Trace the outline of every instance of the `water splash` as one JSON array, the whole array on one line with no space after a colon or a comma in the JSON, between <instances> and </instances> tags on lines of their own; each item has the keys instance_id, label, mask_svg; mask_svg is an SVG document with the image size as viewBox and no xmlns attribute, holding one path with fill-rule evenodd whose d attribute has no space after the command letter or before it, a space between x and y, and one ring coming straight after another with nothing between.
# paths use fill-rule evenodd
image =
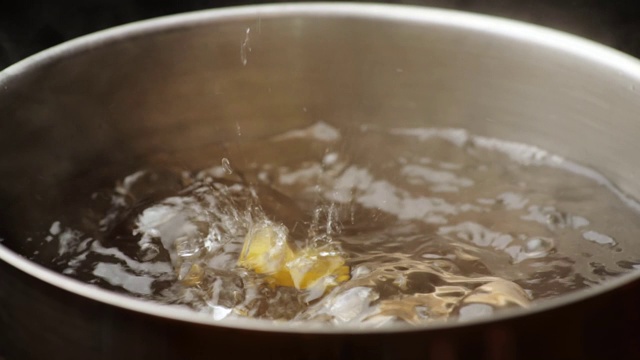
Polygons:
<instances>
[{"instance_id":1,"label":"water splash","mask_svg":"<svg viewBox=\"0 0 640 360\"><path fill-rule=\"evenodd\" d=\"M525 307L534 302L592 286L620 273L636 269L640 253L634 237L640 229L637 214L596 179L580 176L590 172L566 170L564 160L534 148L476 137L458 129L406 129L386 131L364 126L348 138L336 127L321 122L268 139L226 146L220 165L199 171L139 171L123 179L111 192L111 205L93 227L84 230L80 221L74 226L57 221L47 228L43 246L54 246L52 265L66 274L112 290L164 303L185 305L216 319L242 317L378 326L399 321L416 324L447 318L467 319L489 315L508 307ZM254 225L267 222L289 230L292 248L338 249L346 255L352 278L325 294L326 287L302 289L270 285L266 275L236 267L245 237ZM233 150L253 155L255 164L233 172L229 159L235 157ZM261 179L256 184L244 179Z\"/></svg>"}]
</instances>

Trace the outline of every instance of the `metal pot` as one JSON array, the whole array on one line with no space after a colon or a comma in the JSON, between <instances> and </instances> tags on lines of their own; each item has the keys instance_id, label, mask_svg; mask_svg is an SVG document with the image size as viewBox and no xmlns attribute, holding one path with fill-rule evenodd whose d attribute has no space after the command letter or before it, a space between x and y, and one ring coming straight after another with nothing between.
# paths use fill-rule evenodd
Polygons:
<instances>
[{"instance_id":1,"label":"metal pot","mask_svg":"<svg viewBox=\"0 0 640 360\"><path fill-rule=\"evenodd\" d=\"M10 359L258 358L325 359L388 358L487 359L640 357L639 328L640 273L633 273L597 287L544 302L526 310L504 311L493 317L462 323L443 323L421 327L393 326L379 329L325 328L273 324L256 320L218 321L188 311L147 303L80 283L29 261L35 250L26 239L40 233L99 185L109 184L139 168L177 164L198 167L211 161L197 149L237 136L236 123L241 124L243 138L262 137L322 120L337 127L364 120L382 126L428 126L463 127L476 134L533 144L601 171L626 193L640 198L638 145L640 102L640 62L621 53L566 34L516 22L443 10L382 5L306 4L241 7L179 15L123 26L77 39L31 57L0 73L0 289L0 355Z\"/></svg>"}]
</instances>

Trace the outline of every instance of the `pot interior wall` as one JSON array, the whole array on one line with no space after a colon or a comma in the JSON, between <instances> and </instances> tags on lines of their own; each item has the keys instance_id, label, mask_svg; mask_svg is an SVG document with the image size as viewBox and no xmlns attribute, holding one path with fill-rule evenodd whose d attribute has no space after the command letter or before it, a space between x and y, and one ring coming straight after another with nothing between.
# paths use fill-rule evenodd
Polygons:
<instances>
[{"instance_id":1,"label":"pot interior wall","mask_svg":"<svg viewBox=\"0 0 640 360\"><path fill-rule=\"evenodd\" d=\"M472 30L436 22L405 21L391 16L383 19L367 16L314 14L310 12L277 16L272 13L237 16L218 21L200 21L185 25L178 24L90 43L40 60L19 71L6 71L0 79L0 209L0 236L10 248L23 253L33 250L23 244L26 236L47 230L52 221L70 216L68 210L102 186L112 186L116 180L140 168L172 166L199 168L217 163L225 152L221 142L251 140L321 121L343 129L364 123L387 127L463 127L476 134L533 144L600 170L631 196L639 196L640 159L637 155L640 99L634 88L640 82L616 69L556 48L481 29ZM230 159L236 166L243 160Z\"/></svg>"}]
</instances>

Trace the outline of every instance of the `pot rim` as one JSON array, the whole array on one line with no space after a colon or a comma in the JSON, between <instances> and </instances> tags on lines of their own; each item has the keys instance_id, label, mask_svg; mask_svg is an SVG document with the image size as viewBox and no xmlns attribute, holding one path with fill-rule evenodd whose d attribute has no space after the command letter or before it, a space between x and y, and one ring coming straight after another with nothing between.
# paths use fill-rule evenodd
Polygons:
<instances>
[{"instance_id":1,"label":"pot rim","mask_svg":"<svg viewBox=\"0 0 640 360\"><path fill-rule=\"evenodd\" d=\"M447 27L485 33L548 48L615 70L618 76L640 83L640 60L608 47L580 37L559 31L518 21L452 10L403 5L347 3L323 3L289 4L277 4L242 6L204 10L167 16L135 22L100 31L71 40L38 53L0 71L0 95L11 88L10 79L54 60L114 41L132 36L138 36L163 30L194 26L217 21L255 21L260 19L297 16L322 18L349 17L382 21L398 21L435 26ZM429 331L492 323L534 314L585 300L638 280L640 276L640 271L633 271L589 289L585 289L544 301L527 309L507 309L490 316L457 322L442 320L422 325L392 324L379 328L351 325L330 326L308 322L278 322L247 318L215 320L210 316L174 306L160 304L109 291L68 277L30 261L0 243L0 259L23 272L63 290L109 305L157 317L191 323L247 330L292 333L337 334L390 333L412 331Z\"/></svg>"}]
</instances>

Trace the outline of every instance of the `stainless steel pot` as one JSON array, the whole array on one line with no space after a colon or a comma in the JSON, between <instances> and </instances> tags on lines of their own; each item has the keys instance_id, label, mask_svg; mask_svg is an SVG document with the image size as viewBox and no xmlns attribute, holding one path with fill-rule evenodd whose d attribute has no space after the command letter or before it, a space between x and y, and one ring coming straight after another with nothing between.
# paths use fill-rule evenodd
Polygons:
<instances>
[{"instance_id":1,"label":"stainless steel pot","mask_svg":"<svg viewBox=\"0 0 640 360\"><path fill-rule=\"evenodd\" d=\"M241 123L243 138L261 137L322 120L337 127L364 121L384 126L427 126L464 127L473 133L533 144L600 170L630 196L640 197L640 161L637 137L640 132L640 62L613 50L563 33L507 20L434 9L378 5L332 4L257 6L199 12L131 24L80 38L36 55L0 73L0 318L0 355L12 359L137 359L255 358L327 359L386 358L488 359L640 357L640 309L640 273L632 273L598 287L545 302L527 310L504 312L492 318L459 324L445 323L421 327L394 326L382 329L324 328L273 324L255 320L219 322L197 314L132 299L72 280L27 260L35 250L26 239L49 227L53 219L67 216L79 198L85 198L98 186L111 183L138 168L178 164L196 167L212 162L197 149L237 136L236 123Z\"/></svg>"}]
</instances>

